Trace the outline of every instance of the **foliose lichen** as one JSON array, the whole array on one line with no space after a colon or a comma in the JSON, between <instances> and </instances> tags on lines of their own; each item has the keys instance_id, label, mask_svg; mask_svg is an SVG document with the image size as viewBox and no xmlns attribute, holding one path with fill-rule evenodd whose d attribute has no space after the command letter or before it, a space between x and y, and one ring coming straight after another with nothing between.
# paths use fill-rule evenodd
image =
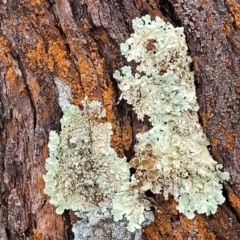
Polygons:
<instances>
[{"instance_id":1,"label":"foliose lichen","mask_svg":"<svg viewBox=\"0 0 240 240\"><path fill-rule=\"evenodd\" d=\"M143 230L139 229L134 232L130 232L127 230L128 222L125 217L117 222L114 220L110 212L106 211L107 212L94 214L89 213L82 215L84 214L77 213L77 215L81 220L74 224L73 229L74 234L76 239L81 240L89 240L87 239L96 240L106 240L110 239L119 240L141 240L142 231ZM152 211L146 211L144 214L145 220L142 225L145 226L151 223L154 217Z\"/></svg>"},{"instance_id":2,"label":"foliose lichen","mask_svg":"<svg viewBox=\"0 0 240 240\"><path fill-rule=\"evenodd\" d=\"M103 162L104 155L98 152L94 152L91 145L92 142L101 146L102 141L96 138L103 134L103 138L111 132L111 125L107 124L99 124L98 132L99 130L100 134L96 136L93 136L93 130L95 126L94 122L89 121L88 114L93 118L95 110L100 111L102 109L95 109L85 101L84 103L84 111L81 111L77 106L71 105L62 108L63 114L61 121L61 125L62 129L59 135L53 131L50 132L49 141L50 156L46 161L47 174L43 177L46 183L45 193L52 197L51 198L50 202L57 207L57 213L63 213L64 209L92 211L99 207L97 203L104 197L99 187L94 188L94 185L99 185L97 175L101 170ZM92 161L92 158L97 159L97 162ZM93 104L97 107L98 103L94 102Z\"/></svg>"},{"instance_id":3,"label":"foliose lichen","mask_svg":"<svg viewBox=\"0 0 240 240\"><path fill-rule=\"evenodd\" d=\"M51 131L49 137L49 145L50 156L46 160L46 167L47 173L43 176L45 183L45 187L44 192L51 197L50 203L57 207L56 212L61 215L65 209L69 209L83 213L100 214L110 210L116 222L124 217L128 222L128 231L133 231L141 228L140 224L144 221L144 210L147 206L147 201L140 201L139 194L134 177L130 178L130 166L125 157L119 158L114 150L110 145L110 138L112 133L111 124L107 122L100 122L107 115L100 102L96 101L88 102L87 98L82 102L83 110L71 104L66 99L66 93L63 94L59 87L59 98L63 113L61 121L61 132ZM66 86L58 83L66 90Z\"/></svg>"},{"instance_id":4,"label":"foliose lichen","mask_svg":"<svg viewBox=\"0 0 240 240\"><path fill-rule=\"evenodd\" d=\"M148 190L158 194L163 194L166 200L170 193L179 204L177 208L189 218L194 218L194 212L210 214L216 212L218 204L223 203L224 199L222 195L222 181L229 179L229 173L220 171L222 166L212 159L207 148L208 141L198 121L198 106L196 98L193 75L189 68L191 60L187 53L187 46L182 28L175 28L158 17L153 20L147 15L133 20L133 26L134 32L126 42L121 44L121 51L129 62L134 61L136 67L125 66L119 71L115 71L114 76L118 81L119 87L122 92L120 99L124 98L128 103L132 105L140 121L147 115L152 128L145 132L138 133L136 137L135 156L128 164L126 157L120 158L110 145L112 130L111 124L104 121L106 113L100 102L96 101L89 102L86 97L82 103L82 109L70 103L71 93L70 88L60 79L55 79L59 94L59 103L63 112L63 116L61 120L61 132L51 131L49 137L49 148L50 156L46 160L46 167L47 173L43 176L45 183L45 193L51 197L50 202L57 207L56 211L60 215L66 208L75 211L80 219L74 226L75 239L81 240L88 239L140 239L141 233L141 226L149 223L147 215L150 206L149 202L140 197ZM136 172L130 177L130 167L136 168Z\"/></svg>"},{"instance_id":5,"label":"foliose lichen","mask_svg":"<svg viewBox=\"0 0 240 240\"><path fill-rule=\"evenodd\" d=\"M136 156L131 160L131 164L136 170L136 178L143 192L149 190L158 194L163 193L166 200L171 193L179 204L177 208L190 219L194 217L194 212L210 214L216 212L218 204L222 204L225 200L222 194L222 181L229 179L229 173L219 171L223 167L212 159L207 148L209 143L199 123L197 114L198 108L196 97L193 74L189 67L191 60L187 53L187 48L183 28L174 28L170 23L166 23L157 16L153 21L148 14L144 17L133 20L133 26L134 32L126 42L121 44L121 53L126 57L128 62L133 61L138 65L135 69L130 66L124 66L121 71L115 71L114 76L119 82L118 86L122 92L121 98L125 99L133 108L137 114L138 118L142 120L144 116L148 116L152 127L149 131L137 134L137 143L135 147Z\"/></svg>"}]
</instances>

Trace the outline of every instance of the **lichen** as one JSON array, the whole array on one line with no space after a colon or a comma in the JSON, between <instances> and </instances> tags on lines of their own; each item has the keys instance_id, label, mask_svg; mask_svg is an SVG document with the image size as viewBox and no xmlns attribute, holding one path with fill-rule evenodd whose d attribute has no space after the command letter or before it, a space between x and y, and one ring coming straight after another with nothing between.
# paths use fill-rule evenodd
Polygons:
<instances>
[{"instance_id":1,"label":"lichen","mask_svg":"<svg viewBox=\"0 0 240 240\"><path fill-rule=\"evenodd\" d=\"M207 148L209 143L198 121L198 105L196 99L193 74L189 67L191 60L187 53L187 48L183 28L174 28L170 23L166 23L157 16L155 20L151 20L150 16L146 16L133 20L133 26L134 32L126 42L121 44L121 51L128 61L135 61L137 65L135 69L129 66L124 66L121 71L115 71L114 76L118 81L118 85L122 92L120 99L123 98L132 105L139 119L143 120L144 116L148 116L152 127L149 131L137 134L137 143L135 147L135 158L131 160L131 165L136 168L135 176L142 192L150 190L154 193L162 193L167 200L170 193L179 203L177 208L189 218L194 218L194 212L210 214L216 212L218 204L222 204L224 200L221 182L229 178L229 173L219 171L223 167L212 159Z\"/></svg>"},{"instance_id":2,"label":"lichen","mask_svg":"<svg viewBox=\"0 0 240 240\"><path fill-rule=\"evenodd\" d=\"M57 212L62 213L64 209L71 209L75 211L96 211L100 208L105 209L111 207L111 200L117 189L122 187L123 182L129 183L129 168L125 158L118 158L116 154L111 147L109 147L111 132L111 123L99 123L89 119L97 117L105 117L105 112L101 108L101 103L96 101L89 103L85 99L82 103L84 107L83 111L76 106L70 104L62 108L63 114L61 121L61 125L62 129L60 135L54 131L50 131L49 142L50 157L46 161L46 168L48 171L44 178L46 184L45 191L51 198L50 202L57 207Z\"/></svg>"},{"instance_id":3,"label":"lichen","mask_svg":"<svg viewBox=\"0 0 240 240\"><path fill-rule=\"evenodd\" d=\"M55 76L54 81L55 82L59 95L58 97L59 101L59 105L62 107L69 105L71 103L72 97L71 87L60 78L56 77Z\"/></svg>"},{"instance_id":4,"label":"lichen","mask_svg":"<svg viewBox=\"0 0 240 240\"><path fill-rule=\"evenodd\" d=\"M118 81L118 85L122 93L119 100L124 99L133 106L138 118L142 121L147 115L151 126L150 130L136 134L135 157L128 164L126 157L119 157L110 144L114 126L107 122L110 118L107 110L112 109L111 104L107 104L109 108L105 110L99 101L89 101L86 96L82 103L82 108L71 104L71 92L69 86L59 78L55 79L59 95L59 103L63 112L63 116L61 120L61 132L51 131L49 135L49 151L50 155L46 160L46 167L47 173L43 176L45 183L45 193L51 197L50 202L55 206L58 214L62 214L65 208L75 211L80 219L73 227L75 238L80 240L89 239L141 239L141 227L149 223L147 215L150 204L146 199L142 197L147 190L163 195L167 200L170 193L178 203L177 209L190 219L194 217L194 212L210 214L216 212L218 204L223 203L222 188L221 182L229 178L229 173L219 171L223 167L212 159L207 147L209 143L198 121L198 105L196 99L193 74L189 68L191 60L187 53L187 46L182 28L175 28L158 17L153 20L148 15L133 20L134 32L126 42L121 44L121 51L128 61L135 61L134 67L125 66L119 71L115 71L114 76ZM137 171L130 177L130 167ZM227 145L234 141L227 136Z\"/></svg>"},{"instance_id":5,"label":"lichen","mask_svg":"<svg viewBox=\"0 0 240 240\"><path fill-rule=\"evenodd\" d=\"M61 132L50 131L48 148L49 146L50 156L46 160L46 165L47 173L43 176L45 183L45 188L44 192L51 197L50 203L57 207L56 212L61 215L65 208L84 213L98 214L110 210L117 222L125 216L126 220L129 221L128 228L131 232L140 227L140 225L144 220L143 212L147 205L145 201L140 201L139 194L134 177L130 182L130 165L126 162L126 157L120 158L110 145L110 140L112 132L112 127L110 123L97 121L106 117L106 111L102 107L101 103L97 101L88 102L87 97L82 103L83 109L69 103L69 89L66 84L61 83L61 79L57 79L56 83L59 91L59 99L63 114L61 121Z\"/></svg>"},{"instance_id":6,"label":"lichen","mask_svg":"<svg viewBox=\"0 0 240 240\"><path fill-rule=\"evenodd\" d=\"M85 214L77 213L77 215L81 220L77 221L74 225L72 229L75 236L75 240L89 240L87 239L96 240L135 240L140 240L142 235L142 230L140 229L132 233L132 232L127 231L128 222L126 218L124 218L116 222L109 211L105 211L107 212L92 215L92 213ZM145 220L142 225L144 226L148 225L153 221L154 217L152 211L145 211L144 216Z\"/></svg>"}]
</instances>

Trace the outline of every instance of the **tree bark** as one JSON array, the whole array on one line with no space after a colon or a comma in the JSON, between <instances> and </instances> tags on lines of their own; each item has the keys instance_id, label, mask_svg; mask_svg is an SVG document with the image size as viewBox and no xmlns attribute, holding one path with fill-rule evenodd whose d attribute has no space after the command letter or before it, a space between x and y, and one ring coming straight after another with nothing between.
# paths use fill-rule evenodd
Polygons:
<instances>
[{"instance_id":1,"label":"tree bark","mask_svg":"<svg viewBox=\"0 0 240 240\"><path fill-rule=\"evenodd\" d=\"M73 215L67 210L62 216L55 214L55 207L50 205L48 196L43 193L44 183L42 176L45 172L45 160L48 156L48 136L50 130L60 130L61 109L58 104L58 96L54 78L60 78L71 86L74 104L79 105L85 95L91 100L100 100L107 111L107 120L112 123L113 131L111 145L120 156L126 155L130 159L134 155L133 148L136 133L147 126L147 123L139 123L130 106L123 102L117 105L119 93L116 83L112 76L114 71L125 64L126 60L120 55L119 44L127 39L132 31L131 25L132 19L149 13L152 18L159 16L175 25L184 27L190 54L193 60L192 67L195 73L198 102L200 106L199 119L211 143L210 149L214 159L224 165L224 170L230 173L231 178L224 186L225 203L219 207L217 213L208 217L204 215L196 215L195 219L189 220L175 210L176 204L174 200L165 201L161 195L155 197L160 213L155 212L155 221L146 228L142 238L146 240L175 239L240 239L240 120L240 82L239 78L240 46L240 2L236 0L87 0L20 0L12 1L2 0L0 6L0 168L0 240L32 239L36 240L49 239L73 239L71 228L74 221Z\"/></svg>"}]
</instances>

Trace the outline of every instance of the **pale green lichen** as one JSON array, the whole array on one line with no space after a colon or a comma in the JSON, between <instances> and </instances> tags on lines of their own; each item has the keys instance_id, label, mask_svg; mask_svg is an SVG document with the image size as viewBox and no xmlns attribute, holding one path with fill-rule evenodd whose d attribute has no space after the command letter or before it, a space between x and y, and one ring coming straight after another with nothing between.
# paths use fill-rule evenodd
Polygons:
<instances>
[{"instance_id":1,"label":"pale green lichen","mask_svg":"<svg viewBox=\"0 0 240 240\"><path fill-rule=\"evenodd\" d=\"M61 122L61 131L58 135L55 131L50 131L49 142L50 157L46 160L46 165L47 173L43 177L46 183L44 192L51 197L50 203L57 207L56 212L61 215L65 209L70 209L74 211L89 212L95 213L104 212L109 208L117 220L122 219L124 215L129 222L128 229L133 232L136 228L140 228L140 224L144 221L143 215L146 203L140 201L138 196L139 192L134 185L134 181L130 182L129 165L126 161L126 158L119 158L114 150L110 145L110 139L112 132L110 123L100 123L95 119L105 117L106 114L100 103L96 101L88 102L86 98L82 103L83 105L83 111L76 106L69 104L62 107L63 115ZM118 198L121 193L122 197Z\"/></svg>"},{"instance_id":2,"label":"pale green lichen","mask_svg":"<svg viewBox=\"0 0 240 240\"><path fill-rule=\"evenodd\" d=\"M194 212L210 214L216 212L218 204L222 204L224 200L221 182L229 178L229 174L219 170L222 166L212 159L207 148L208 141L199 123L197 114L198 106L196 99L193 74L188 67L191 60L187 54L187 48L183 28L174 28L170 23L166 23L158 17L152 21L148 15L134 20L133 25L134 32L128 40L121 45L122 54L130 61L134 60L137 64L136 70L124 65L121 72L117 71L113 75L119 82L119 87L122 92L121 98L126 99L128 103L132 105L139 119L148 116L152 127L149 131L137 134L137 143L135 147L136 154L131 163L136 169L136 179L142 186L140 191L150 190L154 193L163 193L166 200L171 193L179 204L177 208L189 218L194 218Z\"/></svg>"},{"instance_id":3,"label":"pale green lichen","mask_svg":"<svg viewBox=\"0 0 240 240\"><path fill-rule=\"evenodd\" d=\"M51 131L49 137L49 149L50 155L46 162L46 168L47 172L43 177L45 181L45 193L51 197L50 203L57 207L57 213L61 214L66 209L70 209L79 213L82 219L74 225L75 239L124 239L139 239L142 232L137 230L135 235L127 232L125 227L132 232L144 225L146 211L149 207L149 202L141 198L142 194L148 190L158 194L163 194L166 200L170 193L179 204L177 208L189 218L194 218L194 212L210 214L216 212L218 204L223 203L222 188L221 182L229 178L229 173L219 171L223 167L213 160L207 148L208 141L198 121L196 96L194 84L193 73L189 71L190 58L187 54L187 46L182 28L175 28L158 17L153 20L148 15L133 20L134 32L126 42L121 44L121 51L128 61L135 61L137 67L124 66L121 71L115 71L114 76L119 81L119 87L122 92L120 99L124 98L132 105L140 120L147 116L152 127L149 131L136 134L135 156L130 163L126 163L126 157L119 158L110 145L112 130L111 124L101 121L107 115L100 102L96 101L89 102L86 98L82 103L82 110L76 106L70 104L71 92L69 87L59 79L55 79L59 94L59 103L63 111L63 116L61 120L61 133ZM130 165L136 169L136 173L130 177Z\"/></svg>"}]
</instances>

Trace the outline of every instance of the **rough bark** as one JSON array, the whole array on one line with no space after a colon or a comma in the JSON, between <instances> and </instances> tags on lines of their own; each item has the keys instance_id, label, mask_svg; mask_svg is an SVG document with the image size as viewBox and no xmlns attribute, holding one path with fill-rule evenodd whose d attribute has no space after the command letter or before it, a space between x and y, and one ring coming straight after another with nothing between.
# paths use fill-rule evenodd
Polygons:
<instances>
[{"instance_id":1,"label":"rough bark","mask_svg":"<svg viewBox=\"0 0 240 240\"><path fill-rule=\"evenodd\" d=\"M42 176L45 172L45 160L48 155L48 135L50 130L60 130L61 111L58 104L56 87L53 78L60 78L70 84L74 98L72 102L78 106L85 95L92 99L101 101L107 110L107 120L112 123L114 132L111 144L121 157L124 153L130 159L133 154L133 146L136 132L148 125L138 122L130 107L123 103L117 105L119 94L115 81L112 77L113 71L123 65L125 60L120 55L119 44L127 39L131 31L131 22L133 18L149 13L152 17L160 16L176 25L184 27L195 74L198 100L200 106L199 117L211 144L211 151L215 160L223 164L225 170L230 172L231 180L223 186L227 201L219 208L217 213L211 216L197 215L194 220L189 220L175 210L176 203L172 200L164 201L161 196L155 196L160 213L155 213L155 222L145 229L143 240L178 239L240 239L240 163L240 147L239 143L240 131L239 110L240 82L239 78L240 44L240 3L236 0L97 0L20 0L12 1L3 0L0 4L0 173L0 240L32 239L36 240L49 239L74 239L71 231L72 217L67 210L63 216L55 214L55 208L49 204L49 198L43 193L44 183Z\"/></svg>"}]
</instances>

